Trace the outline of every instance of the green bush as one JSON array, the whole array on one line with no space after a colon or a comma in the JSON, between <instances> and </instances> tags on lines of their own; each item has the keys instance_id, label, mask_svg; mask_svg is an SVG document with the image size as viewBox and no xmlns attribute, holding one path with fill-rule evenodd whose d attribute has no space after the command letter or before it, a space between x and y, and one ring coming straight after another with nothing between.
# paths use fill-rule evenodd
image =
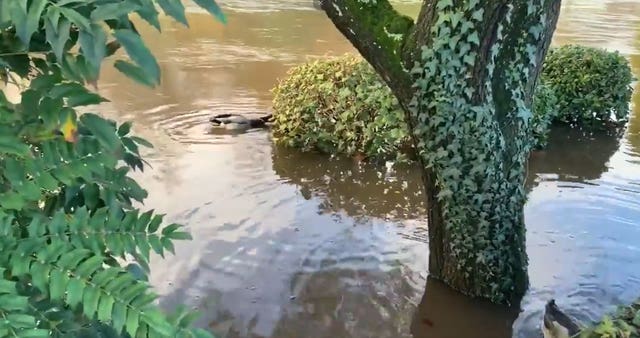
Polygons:
<instances>
[{"instance_id":1,"label":"green bush","mask_svg":"<svg viewBox=\"0 0 640 338\"><path fill-rule=\"evenodd\" d=\"M164 314L155 303L157 297L146 282L151 252L162 256L174 250L174 241L189 239L190 235L179 224L165 224L163 215L134 208L134 202L143 202L148 193L128 175L131 170L144 168L139 148L151 146L148 142L131 134L131 123L119 124L88 112L81 115L77 108L100 103L105 100L87 88L88 84L96 84L103 61L122 46L125 52L114 66L132 79L152 87L160 82L160 68L128 17L135 11L144 20L159 29L157 3L167 15L186 24L184 6L179 2L126 0L122 1L88 1L0 0L0 78L18 86L21 91L20 103L12 103L0 91L0 337L212 337L206 330L190 328L195 316L182 308L172 314ZM199 4L225 21L214 0L198 0ZM120 264L124 261L132 262L125 268Z\"/></svg>"},{"instance_id":2,"label":"green bush","mask_svg":"<svg viewBox=\"0 0 640 338\"><path fill-rule=\"evenodd\" d=\"M355 56L347 54L340 57L303 64L289 70L288 77L280 81L273 90L274 96L273 102L274 120L273 135L276 142L282 144L307 150L316 150L328 153L339 153L351 155L359 154L373 159L394 158L402 160L411 152L411 144L403 112L400 108L397 100L388 87L379 77L368 63Z\"/></svg>"},{"instance_id":3,"label":"green bush","mask_svg":"<svg viewBox=\"0 0 640 338\"><path fill-rule=\"evenodd\" d=\"M603 49L574 45L567 45L551 49L545 59L541 79L553 89L558 99L559 120L565 122L587 127L601 126L608 123L623 124L628 120L629 112L629 104L632 93L631 83L633 79L632 71L627 60L617 52L610 52Z\"/></svg>"},{"instance_id":4,"label":"green bush","mask_svg":"<svg viewBox=\"0 0 640 338\"><path fill-rule=\"evenodd\" d=\"M533 108L532 106L533 115L531 123L534 142L533 148L535 149L546 148L548 141L548 137L552 123L557 118L558 112L558 100L552 88L547 84L540 80L535 89L533 100Z\"/></svg>"},{"instance_id":5,"label":"green bush","mask_svg":"<svg viewBox=\"0 0 640 338\"><path fill-rule=\"evenodd\" d=\"M362 154L372 159L392 159L403 160L413 157L413 149L402 109L392 92L367 62L353 55L347 54L340 57L306 63L292 68L288 73L288 77L280 81L274 89L273 109L274 113L274 123L273 132L274 140L278 143L307 150L318 150L325 153ZM545 147L548 130L557 110L555 96L547 85L539 85L535 91L533 129L537 147Z\"/></svg>"}]
</instances>

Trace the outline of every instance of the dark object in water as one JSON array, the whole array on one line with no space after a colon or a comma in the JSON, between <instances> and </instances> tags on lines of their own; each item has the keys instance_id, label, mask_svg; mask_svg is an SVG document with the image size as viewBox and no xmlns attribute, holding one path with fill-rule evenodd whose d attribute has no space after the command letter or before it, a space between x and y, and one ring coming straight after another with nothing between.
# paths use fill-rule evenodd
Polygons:
<instances>
[{"instance_id":1,"label":"dark object in water","mask_svg":"<svg viewBox=\"0 0 640 338\"><path fill-rule=\"evenodd\" d=\"M543 319L542 331L545 338L565 338L576 337L581 331L579 327L571 318L561 311L555 303L553 298L546 303Z\"/></svg>"},{"instance_id":2,"label":"dark object in water","mask_svg":"<svg viewBox=\"0 0 640 338\"><path fill-rule=\"evenodd\" d=\"M272 122L272 114L269 114L262 117L256 118L248 118L242 115L236 114L231 114L228 113L224 114L219 114L212 117L208 120L215 126L219 126L226 129L235 130L244 130L254 128L260 128L266 126L268 122Z\"/></svg>"},{"instance_id":3,"label":"dark object in water","mask_svg":"<svg viewBox=\"0 0 640 338\"><path fill-rule=\"evenodd\" d=\"M313 7L318 10L323 10L322 7L322 1L324 0L312 0L313 2Z\"/></svg>"}]
</instances>

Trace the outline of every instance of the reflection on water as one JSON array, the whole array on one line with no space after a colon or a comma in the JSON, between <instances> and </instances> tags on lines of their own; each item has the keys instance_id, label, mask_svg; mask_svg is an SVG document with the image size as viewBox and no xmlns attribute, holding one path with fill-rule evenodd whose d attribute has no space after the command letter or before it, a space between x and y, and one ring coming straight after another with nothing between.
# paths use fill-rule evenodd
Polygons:
<instances>
[{"instance_id":1,"label":"reflection on water","mask_svg":"<svg viewBox=\"0 0 640 338\"><path fill-rule=\"evenodd\" d=\"M364 216L391 219L410 219L419 218L426 214L422 187L414 183L421 180L420 172L417 167L388 168L347 160L343 158L328 158L319 154L303 153L290 148L278 147L273 150L273 168L276 174L285 180L298 186L303 196L308 200L313 194L322 198L323 202L320 206L324 211L335 212L342 210L352 217Z\"/></svg>"},{"instance_id":2,"label":"reflection on water","mask_svg":"<svg viewBox=\"0 0 640 338\"><path fill-rule=\"evenodd\" d=\"M428 241L419 172L416 167L377 167L342 158L333 158L274 147L265 130L236 135L212 133L206 124L210 114L224 112L259 115L270 109L270 90L291 66L313 58L355 51L310 0L224 0L230 23L224 27L208 16L195 12L189 14L190 30L163 18L162 36L141 23L139 27L162 66L163 82L155 91L142 88L105 66L99 91L113 101L100 107L102 113L121 120L135 120L134 131L153 142L156 147L146 155L152 167L135 177L151 192L145 206L168 214L167 219L188 225L195 240L176 244L177 255L154 261L151 279L167 309L183 302L203 312L198 324L219 333L221 337L476 337L480 338L539 337L540 313L547 298L556 297L561 306L581 320L594 320L618 303L629 301L640 295L640 228L640 117L636 111L623 138L600 135L583 136L567 129L554 129L550 149L532 154L527 183L529 198L526 208L527 242L530 259L531 289L522 303L522 312L467 299L427 278ZM636 74L640 75L640 1L565 0L555 44L576 42L621 50L631 61ZM404 13L415 14L419 6L413 0L398 5ZM640 84L636 84L635 106L640 108Z\"/></svg>"}]
</instances>

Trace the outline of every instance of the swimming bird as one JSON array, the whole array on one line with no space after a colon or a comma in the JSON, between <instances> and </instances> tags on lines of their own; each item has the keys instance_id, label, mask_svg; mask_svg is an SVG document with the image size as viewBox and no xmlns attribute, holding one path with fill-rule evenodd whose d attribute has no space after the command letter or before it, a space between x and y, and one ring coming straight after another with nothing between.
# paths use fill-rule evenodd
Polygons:
<instances>
[{"instance_id":1,"label":"swimming bird","mask_svg":"<svg viewBox=\"0 0 640 338\"><path fill-rule=\"evenodd\" d=\"M272 113L258 118L248 118L242 115L238 114L231 114L227 113L225 114L219 114L212 117L208 120L215 126L219 126L231 130L245 130L253 128L258 128L265 127L267 123L272 121Z\"/></svg>"},{"instance_id":2,"label":"swimming bird","mask_svg":"<svg viewBox=\"0 0 640 338\"><path fill-rule=\"evenodd\" d=\"M568 316L560 310L556 304L553 298L546 303L543 319L542 331L544 338L564 338L577 337L581 330L579 326Z\"/></svg>"}]
</instances>

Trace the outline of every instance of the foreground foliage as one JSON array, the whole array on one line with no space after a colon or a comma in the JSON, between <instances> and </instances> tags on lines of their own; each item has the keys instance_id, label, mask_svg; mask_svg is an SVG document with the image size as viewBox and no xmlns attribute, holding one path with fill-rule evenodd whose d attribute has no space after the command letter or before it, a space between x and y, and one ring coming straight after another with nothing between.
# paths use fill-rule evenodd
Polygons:
<instances>
[{"instance_id":1,"label":"foreground foliage","mask_svg":"<svg viewBox=\"0 0 640 338\"><path fill-rule=\"evenodd\" d=\"M636 338L640 337L640 300L638 300L629 305L619 307L615 313L606 316L598 323L586 328L580 333L579 338Z\"/></svg>"},{"instance_id":2,"label":"foreground foliage","mask_svg":"<svg viewBox=\"0 0 640 338\"><path fill-rule=\"evenodd\" d=\"M186 25L184 6L179 1L151 0L1 0L0 8L0 76L6 81L21 88L21 101L14 105L0 92L0 337L212 337L205 330L189 328L196 316L182 309L171 315L163 314L154 303L156 297L145 280L151 253L162 255L174 251L173 241L189 239L190 235L177 224L164 224L162 215L150 211L142 212L132 204L144 201L148 193L126 174L133 170L144 168L139 148L151 146L146 140L130 134L131 123L118 124L91 113L79 114L76 109L106 100L87 89L86 84L96 84L103 61L122 46L130 58L115 61L114 66L129 77L145 85L153 86L160 82L159 66L137 32L128 15L135 14L159 30L157 3L164 13ZM224 17L213 0L194 1L224 22ZM137 261L123 268L120 261Z\"/></svg>"}]
</instances>

